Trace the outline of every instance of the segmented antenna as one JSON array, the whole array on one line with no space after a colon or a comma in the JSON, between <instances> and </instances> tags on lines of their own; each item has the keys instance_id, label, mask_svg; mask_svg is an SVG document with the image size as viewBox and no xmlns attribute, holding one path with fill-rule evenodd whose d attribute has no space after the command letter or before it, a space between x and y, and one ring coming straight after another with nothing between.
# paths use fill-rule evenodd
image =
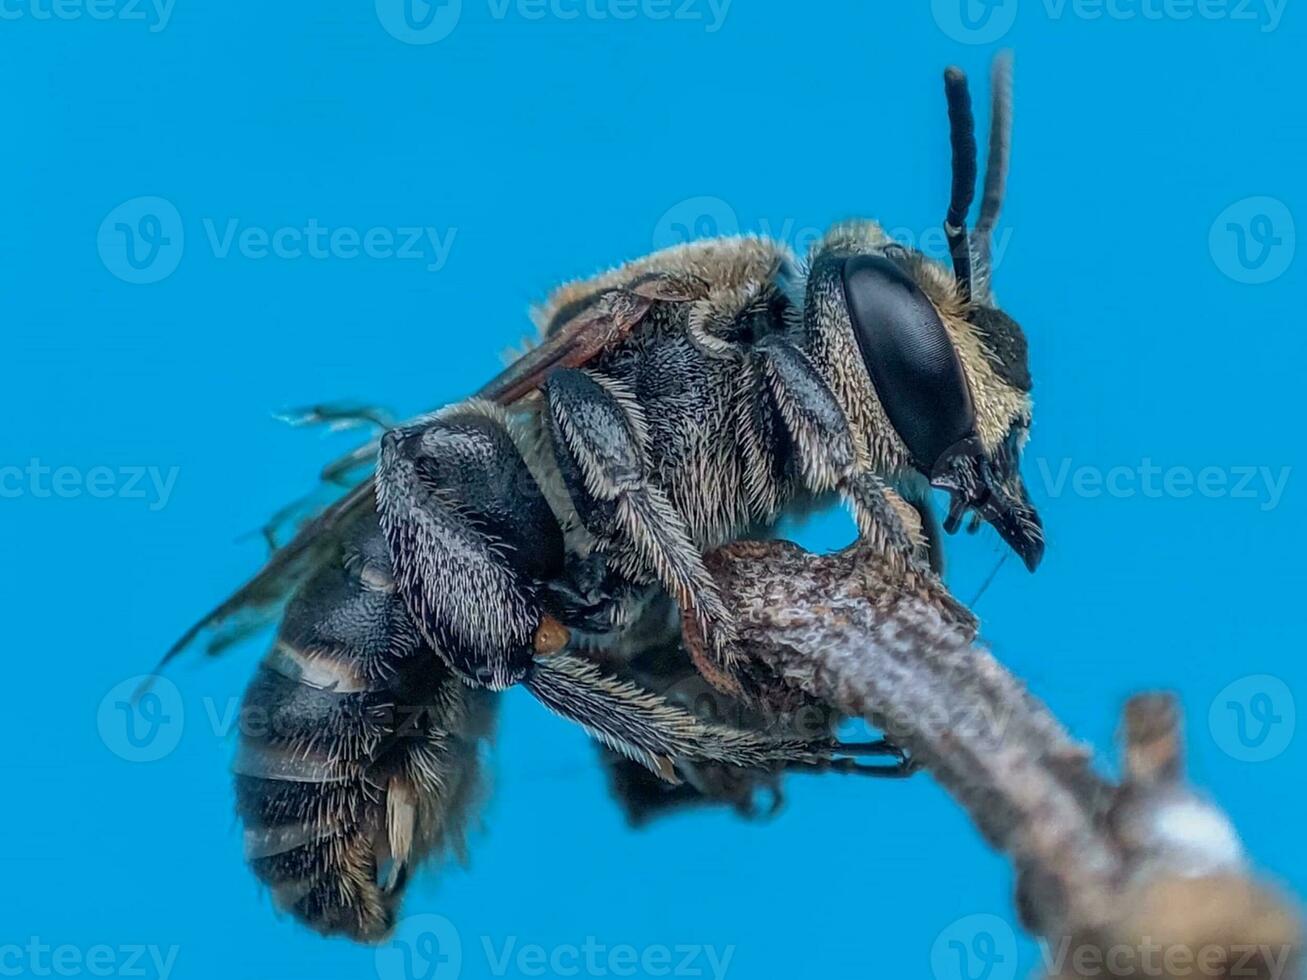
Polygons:
<instances>
[{"instance_id":1,"label":"segmented antenna","mask_svg":"<svg viewBox=\"0 0 1307 980\"><path fill-rule=\"evenodd\" d=\"M950 203L945 222L945 228L956 279L966 299L970 299L972 290L972 260L966 222L974 197L977 172L977 148L974 129L974 120L966 75L959 67L951 66L945 70L944 78L950 128L950 139L952 151L952 187Z\"/></svg>"},{"instance_id":2,"label":"segmented antenna","mask_svg":"<svg viewBox=\"0 0 1307 980\"><path fill-rule=\"evenodd\" d=\"M996 56L991 73L991 115L987 161L980 214L975 231L976 267L974 274L984 297L991 298L992 265L991 260L993 230L1002 206L1011 150L1012 118L1012 55L1006 51Z\"/></svg>"}]
</instances>

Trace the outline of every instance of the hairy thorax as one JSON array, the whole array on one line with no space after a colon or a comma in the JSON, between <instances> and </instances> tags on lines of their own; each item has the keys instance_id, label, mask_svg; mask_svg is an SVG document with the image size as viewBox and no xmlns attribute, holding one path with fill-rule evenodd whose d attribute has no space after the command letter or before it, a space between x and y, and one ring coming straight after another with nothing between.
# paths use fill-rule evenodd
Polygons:
<instances>
[{"instance_id":1,"label":"hairy thorax","mask_svg":"<svg viewBox=\"0 0 1307 980\"><path fill-rule=\"evenodd\" d=\"M595 359L589 368L615 382L629 395L631 410L644 429L653 476L685 519L696 546L712 548L760 526L770 525L801 490L796 459L751 348L765 336L797 331L801 324L802 280L795 257L784 245L757 237L708 240L670 248L584 281L561 286L537 312L537 319L548 332L609 290L651 273L670 272L691 276L707 285L703 296L687 302L659 304L632 335Z\"/></svg>"}]
</instances>

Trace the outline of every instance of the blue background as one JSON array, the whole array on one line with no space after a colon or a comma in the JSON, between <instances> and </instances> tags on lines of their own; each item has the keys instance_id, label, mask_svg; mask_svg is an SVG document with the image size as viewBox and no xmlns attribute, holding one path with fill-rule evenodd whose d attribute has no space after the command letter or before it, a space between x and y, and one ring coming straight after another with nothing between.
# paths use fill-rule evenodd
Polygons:
<instances>
[{"instance_id":1,"label":"blue background","mask_svg":"<svg viewBox=\"0 0 1307 980\"><path fill-rule=\"evenodd\" d=\"M1292 1L1278 23L1177 16L1145 17L1163 4L1120 1L1113 16L1040 0L1000 3L967 35L954 4L734 0L716 30L708 3L673 5L554 7L465 0L453 32L431 44L404 44L388 2L288 4L178 0L167 22L131 20L124 0L106 0L111 17L45 16L49 0L5 0L0 25L0 286L2 327L0 466L72 467L59 493L12 468L0 488L6 630L0 942L90 948L149 944L177 951L172 977L374 977L374 950L321 939L276 914L243 865L227 771L234 740L218 732L263 643L211 664L180 663L163 758L133 763L110 689L149 669L180 630L261 563L260 542L239 537L312 485L318 466L352 441L289 429L271 418L274 409L351 397L410 413L463 396L498 369L502 353L532 331L523 311L556 283L665 245L679 225L773 231L800 245L843 216L874 216L919 238L937 227L946 203L948 162L939 70L952 61L970 69L980 95L989 58L1001 43L1017 51L1016 143L997 289L1030 334L1038 411L1025 471L1050 533L1047 561L1033 578L1009 561L979 605L991 645L1110 764L1118 708L1129 693L1158 685L1179 690L1188 711L1193 775L1228 807L1254 856L1300 894L1307 891L1307 843L1299 830L1307 740L1293 732L1293 698L1307 691L1301 636L1304 448L1301 421L1303 256L1293 259L1292 216L1307 216L1307 123L1299 109L1305 12ZM962 917L990 914L1014 924L1008 871L935 784L792 778L785 812L765 825L708 813L626 831L583 736L515 692L505 698L492 798L466 870L429 871L412 889L405 912L443 914L461 938L463 977L491 972L482 943L530 945L734 946L728 977L932 976L932 946ZM305 227L455 229L447 261L217 253L205 221L218 229ZM100 224L120 204L152 195L176 207L160 231L185 242L171 275L140 285ZM1225 491L1144 493L1138 476L1115 495L1056 476L1146 465L1225 473ZM951 584L968 600L1001 552L991 532L951 542ZM1271 699L1270 743L1240 743L1230 699ZM123 467L177 468L171 495L132 496ZM1235 495L1241 465L1292 469L1276 505L1260 478ZM806 544L831 547L848 539L847 519L835 515L801 529ZM1241 266L1233 222L1261 243ZM1039 956L1024 937L1017 949L1022 974Z\"/></svg>"}]
</instances>

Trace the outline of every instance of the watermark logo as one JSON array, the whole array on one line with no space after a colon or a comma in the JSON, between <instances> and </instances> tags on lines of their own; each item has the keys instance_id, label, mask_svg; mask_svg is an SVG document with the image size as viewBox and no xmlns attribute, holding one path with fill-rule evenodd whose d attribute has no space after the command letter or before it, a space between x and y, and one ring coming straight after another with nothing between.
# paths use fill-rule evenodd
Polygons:
<instances>
[{"instance_id":1,"label":"watermark logo","mask_svg":"<svg viewBox=\"0 0 1307 980\"><path fill-rule=\"evenodd\" d=\"M135 284L157 283L171 275L181 261L185 240L183 223L177 208L163 197L143 196L125 201L110 211L101 223L97 237L97 246L101 260L109 271L123 281Z\"/></svg>"},{"instance_id":2,"label":"watermark logo","mask_svg":"<svg viewBox=\"0 0 1307 980\"><path fill-rule=\"evenodd\" d=\"M376 0L375 7L378 19L384 28L391 36L404 43L414 45L429 45L448 37L458 25L462 11L462 0Z\"/></svg>"},{"instance_id":3,"label":"watermark logo","mask_svg":"<svg viewBox=\"0 0 1307 980\"><path fill-rule=\"evenodd\" d=\"M931 0L932 14L937 25L953 40L970 45L992 44L1002 38L1011 30L1017 14L1018 0Z\"/></svg>"},{"instance_id":4,"label":"watermark logo","mask_svg":"<svg viewBox=\"0 0 1307 980\"><path fill-rule=\"evenodd\" d=\"M737 235L746 230L785 245L800 256L807 256L825 237L827 229L786 217L779 220L764 216L745 226L733 205L718 197L702 195L682 200L665 211L654 226L651 245L657 250L710 238ZM947 239L943 226L933 224L922 230L901 226L882 226L882 230L889 239L939 262L951 262ZM994 234L991 255L991 269L996 270L1000 267L1011 243L1012 229L1004 226Z\"/></svg>"},{"instance_id":5,"label":"watermark logo","mask_svg":"<svg viewBox=\"0 0 1307 980\"><path fill-rule=\"evenodd\" d=\"M1265 674L1245 676L1229 684L1216 696L1209 709L1209 728L1218 746L1234 759L1247 762L1267 761L1283 754L1292 740L1296 725L1296 709L1293 694L1285 682L1278 678Z\"/></svg>"},{"instance_id":6,"label":"watermark logo","mask_svg":"<svg viewBox=\"0 0 1307 980\"><path fill-rule=\"evenodd\" d=\"M703 238L738 235L740 231L739 219L734 209L725 201L717 197L704 195L686 199L672 206L659 219L653 232L653 248L657 250L694 241Z\"/></svg>"},{"instance_id":7,"label":"watermark logo","mask_svg":"<svg viewBox=\"0 0 1307 980\"><path fill-rule=\"evenodd\" d=\"M1234 281L1247 284L1264 284L1279 278L1291 265L1296 249L1296 233L1292 215L1284 203L1272 197L1254 196L1237 201L1225 208L1213 221L1209 234L1209 251L1219 270Z\"/></svg>"},{"instance_id":8,"label":"watermark logo","mask_svg":"<svg viewBox=\"0 0 1307 980\"><path fill-rule=\"evenodd\" d=\"M181 692L171 680L155 675L139 675L116 684L101 700L97 715L97 726L101 740L116 756L131 762L151 762L160 760L170 754L180 742L184 726L185 710ZM138 694L148 684L149 688Z\"/></svg>"},{"instance_id":9,"label":"watermark logo","mask_svg":"<svg viewBox=\"0 0 1307 980\"><path fill-rule=\"evenodd\" d=\"M1017 974L1017 941L1014 931L1006 921L994 914L975 914L958 919L941 932L932 946L930 957L932 973L935 980L1014 980Z\"/></svg>"},{"instance_id":10,"label":"watermark logo","mask_svg":"<svg viewBox=\"0 0 1307 980\"><path fill-rule=\"evenodd\" d=\"M379 980L457 980L462 970L463 953L460 934L451 921L440 915L424 914L406 918L399 923L392 938L375 951L375 966Z\"/></svg>"}]
</instances>

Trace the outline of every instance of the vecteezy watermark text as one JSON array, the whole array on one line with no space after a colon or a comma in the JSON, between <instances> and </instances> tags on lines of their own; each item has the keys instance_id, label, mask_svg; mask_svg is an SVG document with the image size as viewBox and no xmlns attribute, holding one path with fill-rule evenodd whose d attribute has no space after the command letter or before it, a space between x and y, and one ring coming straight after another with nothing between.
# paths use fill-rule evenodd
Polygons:
<instances>
[{"instance_id":1,"label":"vecteezy watermark text","mask_svg":"<svg viewBox=\"0 0 1307 980\"><path fill-rule=\"evenodd\" d=\"M724 980L735 954L735 946L694 943L637 945L626 943L608 944L591 935L576 943L522 943L517 935L498 938L481 934L479 943L485 971L493 976L620 977L638 976ZM471 949L465 949L461 932L450 919L434 914L420 914L399 921L392 939L376 949L375 968L379 980L456 980L463 971L464 960L472 955Z\"/></svg>"},{"instance_id":2,"label":"vecteezy watermark text","mask_svg":"<svg viewBox=\"0 0 1307 980\"><path fill-rule=\"evenodd\" d=\"M1138 497L1180 499L1195 497L1257 501L1260 511L1271 511L1279 505L1293 469L1289 466L1207 466L1196 469L1180 465L1162 467L1146 456L1136 464L1105 467L1090 465L1075 466L1073 459L1065 457L1054 462L1041 456L1036 462L1036 469L1042 481L1044 495L1051 498L1059 497L1069 492L1077 497L1092 499L1104 496L1121 499Z\"/></svg>"},{"instance_id":3,"label":"vecteezy watermark text","mask_svg":"<svg viewBox=\"0 0 1307 980\"><path fill-rule=\"evenodd\" d=\"M718 947L706 944L656 944L640 947L629 944L606 945L589 935L580 944L566 943L547 946L535 943L519 944L517 937L510 936L499 943L488 936L482 936L482 947L492 975L505 976L511 971L524 976L649 977L700 977L723 980L734 956L735 946Z\"/></svg>"},{"instance_id":4,"label":"vecteezy watermark text","mask_svg":"<svg viewBox=\"0 0 1307 980\"><path fill-rule=\"evenodd\" d=\"M164 469L157 466L93 466L85 469L70 465L51 466L34 457L23 465L0 465L0 499L15 499L25 497L44 499L54 498L69 499L78 498L144 500L150 511L159 511L168 504L180 471L177 465Z\"/></svg>"},{"instance_id":5,"label":"vecteezy watermark text","mask_svg":"<svg viewBox=\"0 0 1307 980\"><path fill-rule=\"evenodd\" d=\"M447 263L458 231L457 227L440 228L429 225L368 226L332 225L311 216L301 224L270 225L246 222L237 217L202 217L203 241L214 259L225 260L235 257L253 261L393 260L419 262L427 272L439 272ZM103 265L120 280L136 284L156 283L170 276L181 263L188 233L179 210L168 200L154 195L131 198L111 210L101 223L97 236L97 248Z\"/></svg>"},{"instance_id":6,"label":"vecteezy watermark text","mask_svg":"<svg viewBox=\"0 0 1307 980\"><path fill-rule=\"evenodd\" d=\"M84 19L102 21L114 20L145 23L150 33L158 33L166 28L170 20L176 0L0 0L0 21L30 20L35 21L74 21Z\"/></svg>"},{"instance_id":7,"label":"vecteezy watermark text","mask_svg":"<svg viewBox=\"0 0 1307 980\"><path fill-rule=\"evenodd\" d=\"M0 943L0 977L71 977L76 976L150 978L154 980L167 980L175 965L179 950L177 945L162 947L155 944L93 945L85 948L72 944L51 945L34 936L23 943Z\"/></svg>"},{"instance_id":8,"label":"vecteezy watermark text","mask_svg":"<svg viewBox=\"0 0 1307 980\"><path fill-rule=\"evenodd\" d=\"M286 226L271 228L255 225L244 225L236 218L227 218L220 231L214 218L204 218L202 222L210 249L215 258L225 259L234 251L242 257L255 260L273 258L291 260L305 258L319 260L335 258L348 260L363 257L373 259L425 260L426 271L438 272L447 261L457 230L452 227L443 231L431 226L372 227L362 230L348 226L328 228L311 217L302 227Z\"/></svg>"},{"instance_id":9,"label":"vecteezy watermark text","mask_svg":"<svg viewBox=\"0 0 1307 980\"><path fill-rule=\"evenodd\" d=\"M1252 944L1210 944L1198 945L1158 942L1146 936L1136 945L1120 943L1107 946L1092 944L1074 944L1066 936L1056 945L1041 940L1042 956L1051 976L1101 977L1236 978L1282 977L1292 950L1288 945Z\"/></svg>"},{"instance_id":10,"label":"vecteezy watermark text","mask_svg":"<svg viewBox=\"0 0 1307 980\"><path fill-rule=\"evenodd\" d=\"M587 20L600 21L630 21L639 19L653 21L677 21L703 23L706 34L720 31L733 0L486 0L492 19L503 20L513 15L528 21L538 21L551 18L563 21Z\"/></svg>"},{"instance_id":11,"label":"vecteezy watermark text","mask_svg":"<svg viewBox=\"0 0 1307 980\"><path fill-rule=\"evenodd\" d=\"M663 213L655 224L652 237L653 248L657 250L708 238L741 234L743 225L734 207L722 198L709 195L700 195L679 201ZM765 238L783 243L800 256L807 256L826 234L827 229L801 222L790 216L776 220L762 215L748 228ZM903 226L886 226L882 229L889 238L938 261L950 260L950 253L943 225L931 225L921 230ZM1013 228L1003 227L996 230L991 251L991 268L996 269L1001 265L1011 243Z\"/></svg>"},{"instance_id":12,"label":"vecteezy watermark text","mask_svg":"<svg viewBox=\"0 0 1307 980\"><path fill-rule=\"evenodd\" d=\"M1111 977L1224 978L1283 977L1292 953L1291 946L1271 944L1210 943L1200 945L1160 941L1147 935L1134 944L1075 943L1070 937L1039 941L1043 969L1037 972L1042 976ZM935 980L1013 980L1021 973L1014 927L1000 916L982 912L957 919L938 934L930 953L931 971Z\"/></svg>"},{"instance_id":13,"label":"vecteezy watermark text","mask_svg":"<svg viewBox=\"0 0 1307 980\"><path fill-rule=\"evenodd\" d=\"M585 21L608 22L646 21L702 24L705 32L711 34L720 31L733 0L484 0L490 18L495 21L515 19L527 22L553 21L564 22ZM425 45L440 41L449 36L458 25L463 12L464 0L375 0L376 15L383 28L396 39L408 44Z\"/></svg>"},{"instance_id":14,"label":"vecteezy watermark text","mask_svg":"<svg viewBox=\"0 0 1307 980\"><path fill-rule=\"evenodd\" d=\"M1181 23L1191 21L1219 21L1256 26L1263 34L1275 31L1281 22L1288 0L1037 0L940 0L931 0L932 15L940 29L952 39L967 44L992 44L1004 37L1013 27L1022 5L1055 23L1068 19L1090 22L1104 21L1125 22L1137 21Z\"/></svg>"}]
</instances>

